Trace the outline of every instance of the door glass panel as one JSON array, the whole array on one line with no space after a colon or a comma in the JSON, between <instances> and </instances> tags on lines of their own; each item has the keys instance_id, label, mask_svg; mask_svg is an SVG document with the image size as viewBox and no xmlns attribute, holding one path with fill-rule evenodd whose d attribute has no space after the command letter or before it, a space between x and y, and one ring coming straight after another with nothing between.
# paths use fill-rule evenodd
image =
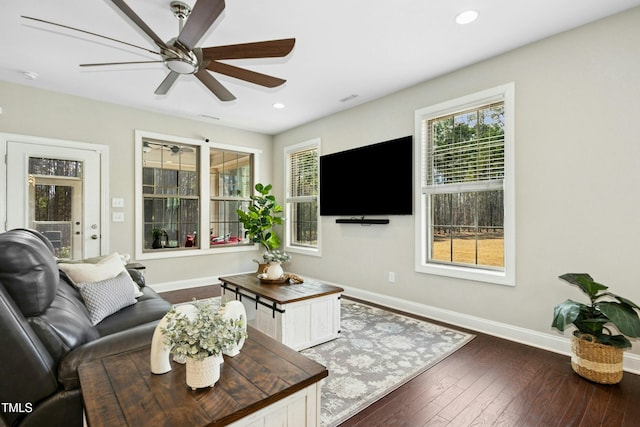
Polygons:
<instances>
[{"instance_id":1,"label":"door glass panel","mask_svg":"<svg viewBox=\"0 0 640 427\"><path fill-rule=\"evenodd\" d=\"M82 162L78 161L47 158L29 158L29 227L41 232L50 240L55 250L56 257L63 259L81 258L82 242L75 229L79 229L82 214Z\"/></svg>"}]
</instances>

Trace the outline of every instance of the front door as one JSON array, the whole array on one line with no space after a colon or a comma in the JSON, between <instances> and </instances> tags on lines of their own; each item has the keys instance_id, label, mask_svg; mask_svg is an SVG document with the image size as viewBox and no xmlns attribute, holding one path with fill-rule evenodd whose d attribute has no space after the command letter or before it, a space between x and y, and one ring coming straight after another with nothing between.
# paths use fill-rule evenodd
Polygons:
<instances>
[{"instance_id":1,"label":"front door","mask_svg":"<svg viewBox=\"0 0 640 427\"><path fill-rule=\"evenodd\" d=\"M29 141L7 140L7 199L7 229L20 228L31 228L42 232L52 243L56 252L56 256L62 259L81 259L101 255L101 250L101 171L101 152L86 144L86 149L71 146L61 146L54 141L46 144Z\"/></svg>"}]
</instances>

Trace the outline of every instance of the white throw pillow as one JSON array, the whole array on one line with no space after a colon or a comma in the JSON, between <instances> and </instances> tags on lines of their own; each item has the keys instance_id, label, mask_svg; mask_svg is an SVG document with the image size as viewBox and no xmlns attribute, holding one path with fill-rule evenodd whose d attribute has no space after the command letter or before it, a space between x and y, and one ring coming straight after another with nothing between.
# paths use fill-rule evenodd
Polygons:
<instances>
[{"instance_id":1,"label":"white throw pillow","mask_svg":"<svg viewBox=\"0 0 640 427\"><path fill-rule=\"evenodd\" d=\"M137 284L131 278L120 255L116 252L103 258L98 263L59 263L58 267L68 275L75 284L95 282L113 278L119 275L120 273L125 272L128 279L134 291L135 297L143 296L143 294Z\"/></svg>"},{"instance_id":2,"label":"white throw pillow","mask_svg":"<svg viewBox=\"0 0 640 427\"><path fill-rule=\"evenodd\" d=\"M79 290L90 314L90 319L93 325L95 325L102 321L105 317L115 313L121 309L136 303L137 301L132 287L129 283L131 279L126 272L122 272L114 278L106 279L101 281L77 284Z\"/></svg>"}]
</instances>

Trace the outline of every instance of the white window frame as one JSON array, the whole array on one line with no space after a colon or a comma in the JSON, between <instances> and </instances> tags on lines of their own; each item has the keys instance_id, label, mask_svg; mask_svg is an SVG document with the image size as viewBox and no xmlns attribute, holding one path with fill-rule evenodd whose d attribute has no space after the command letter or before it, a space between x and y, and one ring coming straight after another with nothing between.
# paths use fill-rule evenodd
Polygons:
<instances>
[{"instance_id":1,"label":"white window frame","mask_svg":"<svg viewBox=\"0 0 640 427\"><path fill-rule=\"evenodd\" d=\"M135 256L137 260L157 259L196 256L218 253L245 252L257 250L257 244L251 245L241 245L210 247L208 240L205 247L183 250L164 250L156 252L143 252L143 197L142 191L143 183L143 158L142 154L143 140L148 139L159 140L178 145L192 145L199 146L201 150L199 166L200 170L200 216L199 220L200 230L209 230L210 210L209 170L210 162L209 149L212 148L249 153L254 155L253 183L259 175L258 165L260 161L259 156L262 150L239 146L181 137L140 130L135 130L134 157L135 163Z\"/></svg>"},{"instance_id":2,"label":"white window frame","mask_svg":"<svg viewBox=\"0 0 640 427\"><path fill-rule=\"evenodd\" d=\"M415 209L416 213L415 270L422 273L511 286L515 285L515 160L515 84L511 82L506 84L438 104L415 110L415 170L419 172L415 174ZM423 128L425 121L453 113L471 109L497 101L503 101L505 121L504 134L504 180L503 184L504 196L504 268L500 270L485 269L473 266L462 266L428 262L428 251L431 240L430 211L428 204L429 195L423 192L426 171L425 160L425 135Z\"/></svg>"},{"instance_id":3,"label":"white window frame","mask_svg":"<svg viewBox=\"0 0 640 427\"><path fill-rule=\"evenodd\" d=\"M284 152L284 166L285 186L284 190L285 198L286 219L291 217L291 206L289 190L290 186L290 169L289 154L295 152L309 149L316 148L318 153L318 160L321 153L321 138L317 138L285 147ZM319 193L317 197L318 214L317 235L317 247L306 247L291 244L292 240L291 232L288 224L284 225L285 235L285 251L293 253L297 253L315 256L321 256L321 224L319 212Z\"/></svg>"}]
</instances>

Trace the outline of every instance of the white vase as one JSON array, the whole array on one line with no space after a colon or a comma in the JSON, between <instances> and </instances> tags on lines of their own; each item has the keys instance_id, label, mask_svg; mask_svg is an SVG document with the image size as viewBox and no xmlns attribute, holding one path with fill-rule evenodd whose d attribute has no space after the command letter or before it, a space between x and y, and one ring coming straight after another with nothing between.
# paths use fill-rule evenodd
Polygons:
<instances>
[{"instance_id":1,"label":"white vase","mask_svg":"<svg viewBox=\"0 0 640 427\"><path fill-rule=\"evenodd\" d=\"M198 388L213 387L220 377L220 366L222 359L222 355L213 355L200 360L188 357L186 361L186 383L192 390L196 390Z\"/></svg>"},{"instance_id":2,"label":"white vase","mask_svg":"<svg viewBox=\"0 0 640 427\"><path fill-rule=\"evenodd\" d=\"M265 278L269 280L277 280L281 278L284 273L280 262L276 261L271 261L265 269Z\"/></svg>"},{"instance_id":3,"label":"white vase","mask_svg":"<svg viewBox=\"0 0 640 427\"><path fill-rule=\"evenodd\" d=\"M219 312L225 319L240 320L243 328L246 334L246 310L242 302L236 300L227 302L222 306L220 307ZM242 338L236 345L224 350L222 354L232 357L237 356L245 343L245 338Z\"/></svg>"},{"instance_id":4,"label":"white vase","mask_svg":"<svg viewBox=\"0 0 640 427\"><path fill-rule=\"evenodd\" d=\"M245 338L242 338L237 344L227 349L223 352L226 356L233 357L239 354L245 342Z\"/></svg>"}]
</instances>

